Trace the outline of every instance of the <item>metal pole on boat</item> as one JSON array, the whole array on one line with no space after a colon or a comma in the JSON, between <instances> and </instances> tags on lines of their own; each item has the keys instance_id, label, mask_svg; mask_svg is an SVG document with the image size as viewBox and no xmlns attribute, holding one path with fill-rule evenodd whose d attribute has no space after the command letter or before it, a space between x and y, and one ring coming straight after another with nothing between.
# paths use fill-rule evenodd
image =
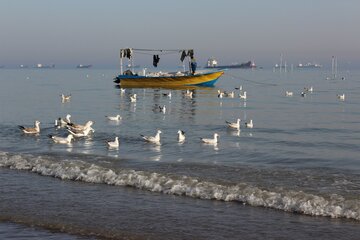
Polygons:
<instances>
[{"instance_id":1,"label":"metal pole on boat","mask_svg":"<svg viewBox=\"0 0 360 240\"><path fill-rule=\"evenodd\" d=\"M123 73L123 61L122 54L122 50L120 50L120 75L124 74Z\"/></svg>"}]
</instances>

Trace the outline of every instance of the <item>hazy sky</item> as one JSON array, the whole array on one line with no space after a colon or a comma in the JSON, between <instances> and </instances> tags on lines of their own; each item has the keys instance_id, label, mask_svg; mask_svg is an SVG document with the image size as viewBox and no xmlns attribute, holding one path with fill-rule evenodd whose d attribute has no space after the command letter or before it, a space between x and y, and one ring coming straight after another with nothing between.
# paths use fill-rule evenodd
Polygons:
<instances>
[{"instance_id":1,"label":"hazy sky","mask_svg":"<svg viewBox=\"0 0 360 240\"><path fill-rule=\"evenodd\" d=\"M254 59L257 65L270 66L278 62L281 52L289 64L310 61L315 61L324 65L331 65L331 55L336 55L339 62L354 66L360 66L360 0L354 0L230 0L134 0L130 1L110 0L0 0L0 65L11 65L43 63L47 64L54 63L58 66L70 66L82 63L98 66L117 67L119 60L119 49L124 47L166 49L193 48L199 64L204 65L208 57L214 56L222 63L243 62ZM173 60L166 60L167 65L178 62L175 55ZM138 62L142 62L144 57L139 55ZM160 65L165 62L160 59Z\"/></svg>"}]
</instances>

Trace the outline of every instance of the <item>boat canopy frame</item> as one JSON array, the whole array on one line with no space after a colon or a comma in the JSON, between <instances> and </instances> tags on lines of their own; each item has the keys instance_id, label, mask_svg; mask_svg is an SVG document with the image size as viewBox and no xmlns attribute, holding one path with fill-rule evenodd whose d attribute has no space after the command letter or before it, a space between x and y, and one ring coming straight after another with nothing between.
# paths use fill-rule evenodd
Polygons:
<instances>
[{"instance_id":1,"label":"boat canopy frame","mask_svg":"<svg viewBox=\"0 0 360 240\"><path fill-rule=\"evenodd\" d=\"M190 74L191 72L191 62L194 57L194 50L192 49L151 49L129 48L122 48L124 49L120 49L120 75L124 75L123 64L123 60L124 58L128 58L130 66L131 66L131 71L134 72L134 55L135 51L137 53L149 55L153 55L155 58L154 52L159 53L155 55L162 55L180 53L181 55L180 60L182 63L187 56L188 60L188 66ZM186 72L186 68L184 63L184 72Z\"/></svg>"}]
</instances>

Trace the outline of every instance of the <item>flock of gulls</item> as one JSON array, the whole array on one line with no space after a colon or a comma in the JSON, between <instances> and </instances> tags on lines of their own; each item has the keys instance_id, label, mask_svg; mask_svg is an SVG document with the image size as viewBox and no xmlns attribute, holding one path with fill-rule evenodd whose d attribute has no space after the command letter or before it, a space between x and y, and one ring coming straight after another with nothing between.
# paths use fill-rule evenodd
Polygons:
<instances>
[{"instance_id":1,"label":"flock of gulls","mask_svg":"<svg viewBox=\"0 0 360 240\"><path fill-rule=\"evenodd\" d=\"M79 138L87 136L95 131L92 127L94 123L93 121L88 121L84 124L77 124L72 122L70 113L63 118L59 118L55 120L55 128L63 128L67 130L68 134L66 137L61 136L49 135L48 136L54 143L61 144L71 144L74 138ZM218 98L225 98L223 97L233 98L237 96L246 102L247 96L247 92L243 90L243 86L235 87L235 90L230 92L218 90ZM35 135L40 133L40 121L36 120L33 127L18 126L21 131L25 134L31 134ZM142 139L147 142L157 144L161 144L161 136L162 131L159 129L154 136L147 136L141 135ZM212 138L200 138L200 141L205 144L209 144L216 145L219 140L219 133L214 133ZM234 129L240 132L241 124L241 119L239 118L234 122L225 121L226 126L230 129ZM108 148L119 148L119 138L115 136L115 140L106 141ZM186 138L185 132L182 130L178 130L177 135L177 141L181 143L185 142ZM303 97L314 91L313 86L304 88L300 95ZM108 121L119 121L123 118L118 114L114 116L105 116ZM153 110L166 114L166 106L156 105ZM71 101L71 94L67 95L61 94L61 102L64 103ZM243 125L247 128L254 128L253 120L250 119ZM135 103L137 100L137 94L130 94L129 99L131 103ZM189 98L193 98L193 91L187 90L183 94ZM292 91L285 91L285 97L291 97L294 95ZM338 94L337 98L343 102L345 99L345 94ZM167 93L163 93L163 96L171 98L171 91ZM120 88L121 93L125 93L126 89ZM236 90L238 93L234 94Z\"/></svg>"},{"instance_id":2,"label":"flock of gulls","mask_svg":"<svg viewBox=\"0 0 360 240\"><path fill-rule=\"evenodd\" d=\"M63 128L68 132L68 136L47 135L55 144L71 144L74 139L88 136L91 133L96 132L93 128L94 121L88 121L84 124L80 124L74 123L71 119L71 115L67 114L64 118L59 117L55 122L54 126L57 128ZM40 121L36 120L33 127L18 126L21 131L25 134L34 135L40 134ZM143 141L155 144L161 144L161 136L162 132L159 128L154 136L148 136L140 135ZM205 144L211 144L216 145L219 140L219 133L214 133L212 138L200 138L200 141ZM237 119L236 122L225 122L227 127L233 129L240 130L241 119ZM108 148L119 148L119 138L116 136L114 140L106 141ZM177 133L177 141L180 143L184 143L186 139L185 131L179 129ZM109 121L113 121L118 122L123 118L118 114L114 116L105 115L105 118ZM153 110L166 114L166 106L156 105ZM70 102L71 98L71 95L60 94L62 103ZM131 103L135 103L137 100L137 93L129 95L129 99ZM189 98L193 98L193 91L187 90L182 94ZM231 96L234 97L234 93L221 92L219 89L219 94L227 97ZM245 123L245 128L253 128L253 121L251 120ZM172 95L170 90L168 93L163 93L163 96L170 98ZM246 100L246 91L240 93L241 98ZM120 88L121 93L123 93L127 90ZM241 89L235 88L242 91L242 86Z\"/></svg>"}]
</instances>

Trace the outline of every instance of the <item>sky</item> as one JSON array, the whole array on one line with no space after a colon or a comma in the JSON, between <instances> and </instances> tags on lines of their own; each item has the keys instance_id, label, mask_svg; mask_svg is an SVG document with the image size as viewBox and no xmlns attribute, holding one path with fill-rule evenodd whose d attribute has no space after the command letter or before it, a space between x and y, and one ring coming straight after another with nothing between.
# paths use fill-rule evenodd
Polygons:
<instances>
[{"instance_id":1,"label":"sky","mask_svg":"<svg viewBox=\"0 0 360 240\"><path fill-rule=\"evenodd\" d=\"M316 62L326 66L331 66L331 56L337 56L338 63L350 67L360 67L360 13L360 0L233 0L136 0L128 1L114 0L0 0L0 65L16 66L20 64L33 65L40 63L61 66L73 66L79 64L91 64L98 67L116 68L119 64L119 48L138 48L169 49L194 49L198 65L204 65L209 57L215 57L220 64L230 64L234 62L245 62L253 59L258 66L270 67L279 62L281 53L289 65L310 62ZM179 64L179 56L166 56L159 62L166 67ZM152 56L140 55L135 60L140 64L152 64Z\"/></svg>"}]
</instances>

